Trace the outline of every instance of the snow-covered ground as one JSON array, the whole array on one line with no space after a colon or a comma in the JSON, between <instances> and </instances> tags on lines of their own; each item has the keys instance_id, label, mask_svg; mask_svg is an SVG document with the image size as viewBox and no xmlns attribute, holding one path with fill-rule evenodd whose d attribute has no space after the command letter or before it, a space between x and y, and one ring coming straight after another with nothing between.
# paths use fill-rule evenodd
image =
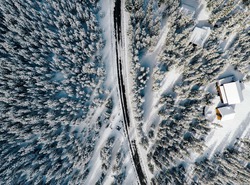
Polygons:
<instances>
[{"instance_id":1,"label":"snow-covered ground","mask_svg":"<svg viewBox=\"0 0 250 185\"><path fill-rule=\"evenodd\" d=\"M168 20L166 19L162 26L161 31L158 38L159 38L154 47L150 49L148 53L141 59L141 66L149 69L149 74L150 76L144 91L145 91L145 101L143 106L144 116L144 120L143 129L146 134L148 132L152 124L161 122L159 120L158 112L160 107L158 106L161 95L165 93L170 92L173 86L178 83L181 78L181 74L182 70L175 68L171 69L168 73L166 73L161 83L160 89L156 92L152 91L153 78L152 76L154 67L155 67L158 60L158 56L162 51L169 29ZM155 176L149 170L147 165L148 163L147 159L147 155L148 151L139 144L140 139L137 135L136 130L136 124L133 118L133 114L131 100L131 91L132 83L129 72L130 72L130 58L128 50L129 41L127 36L125 34L124 39L124 55L123 57L125 62L124 67L125 76L126 84L128 107L130 111L130 118L132 126L130 130L131 139L135 139L137 144L138 150L145 173L148 180ZM201 25L205 22L206 24L209 17L209 14L206 9L205 10L206 5L205 1L192 0L188 0L184 2L194 7L196 11L195 15L196 23ZM123 33L127 33L128 13L123 10L122 13L122 23ZM149 150L151 146L150 142L148 149Z\"/></svg>"},{"instance_id":2,"label":"snow-covered ground","mask_svg":"<svg viewBox=\"0 0 250 185\"><path fill-rule=\"evenodd\" d=\"M123 42L122 40L123 45L121 55L123 58L124 63L123 64L123 76L125 84L127 103L128 107L127 108L129 112L130 124L129 136L131 140L135 140L135 144L137 145L137 151L140 158L140 162L142 167L142 169L146 176L148 183L152 177L153 177L151 173L149 172L147 164L147 160L146 155L144 156L145 153L141 152L139 144L139 137L137 137L136 129L137 127L135 120L134 121L133 109L131 96L132 80L130 77L130 64L131 56L129 50L129 41L127 33L128 27L129 16L128 12L126 12L124 8L121 11L121 25L123 36L122 35ZM125 1L123 0L120 2L122 3L122 7L125 7Z\"/></svg>"},{"instance_id":3,"label":"snow-covered ground","mask_svg":"<svg viewBox=\"0 0 250 185\"><path fill-rule=\"evenodd\" d=\"M211 156L215 153L223 151L224 148L233 144L237 138L240 138L245 136L250 130L250 111L249 107L250 103L250 83L249 83L242 84L243 88L242 92L244 100L240 103L235 105L235 109L234 109L236 113L234 119L230 120L217 122L220 126L211 126L213 127L211 133L207 136L206 141L207 150L206 150L205 154ZM214 100L213 105L208 110L210 115L210 119L215 119L211 123L216 121L215 114L215 110L216 106L220 103L220 99L221 98L217 97Z\"/></svg>"},{"instance_id":4,"label":"snow-covered ground","mask_svg":"<svg viewBox=\"0 0 250 185\"><path fill-rule=\"evenodd\" d=\"M210 156L217 152L223 151L224 148L234 143L235 139L242 137L249 133L250 125L250 111L249 107L250 103L250 83L245 83L243 88L243 92L244 100L242 103L235 105L235 110L236 114L233 120L224 121L219 123L222 127L216 126L212 126L213 128L209 135L207 136L205 145L206 144L207 148L204 154ZM206 7L207 4L205 0L182 0L181 2L195 9L195 13L194 18L198 26L202 26L207 25L210 14ZM216 106L220 103L220 98L216 97L213 101L213 105L207 109L208 117L211 121L211 124L214 120L215 116L215 110ZM235 38L237 34L233 32L222 41L220 45L223 51L226 51ZM237 79L242 80L243 76L244 75L237 73L230 65L222 74L221 76L235 75ZM205 89L211 93L216 93L215 88L213 89L209 88Z\"/></svg>"},{"instance_id":5,"label":"snow-covered ground","mask_svg":"<svg viewBox=\"0 0 250 185\"><path fill-rule=\"evenodd\" d=\"M228 49L231 44L234 40L237 35L238 34L234 32L232 33L226 38L221 41L220 45L222 49L222 51L224 51Z\"/></svg>"},{"instance_id":6,"label":"snow-covered ground","mask_svg":"<svg viewBox=\"0 0 250 185\"><path fill-rule=\"evenodd\" d=\"M149 70L149 79L144 89L143 89L145 96L143 106L143 124L142 128L143 132L148 133L153 123L160 123L161 119L158 114L160 108L159 101L162 95L171 91L175 84L179 82L182 77L182 69L174 67L169 71L165 73L159 89L157 91L153 91L153 71L159 59L158 57L162 52L169 29L168 21L162 24L158 39L152 47L140 59L141 67L148 68ZM248 95L250 92L250 83L245 83L243 91L244 100L241 104L235 105L236 116L233 120L221 122L221 127L213 125L211 120L212 130L205 139L205 152L200 154L193 152L189 158L185 158L184 162L188 165L192 166L197 158L205 156L212 157L217 152L222 152L224 148L233 144L237 138L243 137L249 134L250 111L247 106L250 105L250 98ZM129 51L130 42L127 35L129 15L123 8L122 11L121 15L122 19L122 29L123 37L120 56L121 55L123 62L123 71L127 101L131 126L130 127L129 133L131 140L135 140L140 158L139 160L148 181L155 176L149 169L147 155L153 145L149 141L149 147L146 148L139 144L141 138L138 133L136 120L134 120L132 100L132 93L131 91L133 82L130 76L130 63L131 57ZM210 14L207 9L205 0L183 0L182 2L194 8L195 12L193 19L195 20L194 26L202 27L206 26L213 29L211 25L208 22ZM225 52L229 49L232 42L233 42L237 35L233 32L223 40L219 42L221 50ZM212 117L214 114L214 109L218 104L220 100L218 97L213 100L213 107L208 108ZM223 75L231 74L232 70L230 67L220 74ZM215 93L214 89L210 87L203 89L211 93ZM104 183L110 183L112 178L109 176ZM127 172L133 174L133 166ZM125 5L125 1L121 1L124 8ZM242 79L242 75L237 76L237 78ZM125 161L130 160L128 156ZM134 175L132 178L137 179Z\"/></svg>"},{"instance_id":7,"label":"snow-covered ground","mask_svg":"<svg viewBox=\"0 0 250 185\"><path fill-rule=\"evenodd\" d=\"M207 11L206 6L207 4L205 0L184 0L180 1L184 4L185 4L191 7L195 10L195 14L194 17L198 23L201 22L202 24L203 20L205 22L209 19L210 13Z\"/></svg>"},{"instance_id":8,"label":"snow-covered ground","mask_svg":"<svg viewBox=\"0 0 250 185\"><path fill-rule=\"evenodd\" d=\"M161 95L170 91L175 84L178 83L182 76L182 69L174 68L166 73L160 85L160 89L156 92L152 91L152 77L153 69L157 62L158 58L157 58L161 51L168 33L168 22L166 19L166 22L163 26L159 35L159 39L154 48L150 48L149 52L141 59L142 68L143 67L149 68L149 73L150 77L145 88L145 101L143 106L144 118L143 130L146 134L149 130L151 125L156 122L159 123L159 117L157 113L160 107L158 106ZM246 107L250 102L250 98L246 98L242 104L236 105L235 110L237 113L234 120L230 122L231 121L224 122L221 127L214 127L211 132L206 138L206 143L207 147L203 155L207 155L211 156L216 152L222 151L227 146L233 143L237 137L241 137L249 133L250 112ZM129 42L127 34L129 15L123 8L122 10L122 29L123 37L121 51L120 55L121 55L124 62L123 65L123 72L126 89L126 94L130 119L130 128L129 133L131 140L135 140L137 145L141 165L148 181L155 176L149 170L148 165L147 154L151 146L150 142L147 150L139 144L140 138L137 133L136 124L135 120L133 119L133 115L131 95L132 80L130 77L130 63L131 57L128 49L129 47ZM208 21L210 14L206 8L206 2L203 0L183 0L183 2L195 8L195 13L194 17L196 26L209 26ZM234 33L228 37L226 41L220 45L225 50L229 49L230 44L234 39L236 35ZM186 159L187 164L192 164L200 155L195 153L188 159ZM132 165L127 174L132 179L130 183L135 182L136 177L130 175L134 174ZM245 84L245 88L242 92L245 97L250 91L250 84ZM112 177L110 176L106 178L105 183L109 183L112 181ZM218 102L219 98L215 98L214 101L215 106ZM122 1L122 7L124 7L125 1ZM111 67L115 74L117 70ZM131 160L127 155L126 161ZM206 91L213 91L210 89L206 89ZM113 51L114 51L114 48L108 48ZM103 27L108 24L103 23ZM227 139L225 143L224 138ZM103 5L104 8L107 5Z\"/></svg>"},{"instance_id":9,"label":"snow-covered ground","mask_svg":"<svg viewBox=\"0 0 250 185\"><path fill-rule=\"evenodd\" d=\"M149 91L151 92L147 92L145 99L147 99L147 101L145 101L144 108L145 113L144 116L144 120L146 124L145 123L143 128L147 132L152 122L158 117L157 113L159 110L158 104L162 94L166 93L171 91L172 87L177 83L178 83L181 78L181 70L179 69L174 68L167 73L166 73L161 83L161 86L159 90L155 92ZM149 81L149 88L150 86L151 88L150 84L153 83Z\"/></svg>"},{"instance_id":10,"label":"snow-covered ground","mask_svg":"<svg viewBox=\"0 0 250 185\"><path fill-rule=\"evenodd\" d=\"M103 171L102 168L102 161L100 157L100 150L104 147L105 143L110 136L114 136L116 138L113 147L112 152L111 167L115 161L115 157L118 151L122 148L126 154L125 158L123 162L123 166L126 172L126 176L124 184L134 184L136 181L136 174L134 170L133 163L131 158L127 140L124 134L123 129L119 130L115 129L118 126L122 127L121 121L123 120L117 88L118 90L117 69L115 63L116 59L115 50L115 41L113 29L114 27L113 22L113 18L114 2L110 0L107 1L104 0L100 1L101 12L100 25L104 32L104 37L106 40L106 44L104 49L102 52L103 60L105 64L106 68L107 75L105 79L104 84L107 88L111 90L110 96L113 100L114 106L109 122L110 121L109 127L100 130L100 137L96 145L95 150L93 156L89 162L90 172L84 184L95 184L98 179ZM103 181L104 184L111 184L114 180L114 174L111 169L108 168L107 175ZM95 112L94 116L92 116L90 122L92 122L96 120L104 108L105 107L99 107Z\"/></svg>"},{"instance_id":11,"label":"snow-covered ground","mask_svg":"<svg viewBox=\"0 0 250 185\"><path fill-rule=\"evenodd\" d=\"M77 2L43 1L21 1L10 3L6 0L2 0L0 4L2 22L0 26L1 36L0 50L1 54L0 64L0 110L1 114L0 147L3 151L0 155L3 164L0 168L0 184L19 184L25 182L29 184L121 184L165 184L185 184L187 178L191 178L190 183L194 185L192 167L197 167L200 159L207 157L211 159L218 153L223 153L224 149L233 145L238 138L250 137L250 83L248 78L249 70L249 25L248 7L241 1L209 1L209 11L206 7L208 0L192 0L170 1L166 3L162 1L102 0L95 4L94 0ZM234 119L221 122L216 120L215 109L221 103L215 88L216 80L233 74L236 80L242 81L243 102L232 106L236 113ZM197 27L201 28L208 27L212 32L201 37L203 47L196 47L190 43L190 36L193 43L192 34ZM208 102L216 95L211 104ZM201 32L194 35L196 39ZM206 121L202 113L206 115Z\"/></svg>"},{"instance_id":12,"label":"snow-covered ground","mask_svg":"<svg viewBox=\"0 0 250 185\"><path fill-rule=\"evenodd\" d=\"M168 32L168 24L167 19L161 30L158 41L154 48L151 48L149 53L144 56L142 60L142 67L148 67L150 72L150 77L147 83L147 88L145 88L146 94L146 98L145 96L146 101L144 105L144 120L145 122L143 126L144 131L148 131L148 130L154 119L157 119L157 109L155 109L156 105L160 98L161 94L171 89L175 82L180 77L180 73L178 73L178 70L174 70L167 73L163 81L162 86L160 91L155 93L152 90L152 73L158 59L157 57L162 50L163 45L164 46L165 42ZM125 75L124 75L126 82L126 90L127 96L128 108L130 112L130 124L131 122L130 134L131 140L135 140L137 145L138 151L144 171L149 182L153 175L148 169L147 152L139 143L141 138L137 136L137 128L136 124L137 124L133 118L133 114L131 101L130 96L131 98L131 92L132 82L130 76L130 57L129 53L128 48L129 43L127 35L123 35L124 47L123 57L125 62L123 68ZM124 10L122 10L122 23L123 33L127 33L128 25L128 13Z\"/></svg>"},{"instance_id":13,"label":"snow-covered ground","mask_svg":"<svg viewBox=\"0 0 250 185\"><path fill-rule=\"evenodd\" d=\"M166 20L166 22L164 26L161 30L161 32L159 36L159 39L156 46L155 45L153 53L159 53L159 50L162 49L162 48L165 43L166 38L169 30L169 29L168 25L169 26L167 21L169 20Z\"/></svg>"}]
</instances>

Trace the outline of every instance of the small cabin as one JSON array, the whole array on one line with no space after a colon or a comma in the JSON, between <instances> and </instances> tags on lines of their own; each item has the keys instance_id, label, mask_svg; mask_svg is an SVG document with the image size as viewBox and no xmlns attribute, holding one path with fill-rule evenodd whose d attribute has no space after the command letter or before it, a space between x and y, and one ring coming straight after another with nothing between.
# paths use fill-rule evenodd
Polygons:
<instances>
[{"instance_id":1,"label":"small cabin","mask_svg":"<svg viewBox=\"0 0 250 185\"><path fill-rule=\"evenodd\" d=\"M210 28L209 27L205 27L199 28L201 27L195 27L190 38L190 42L198 46L203 47L204 44L207 40L211 32Z\"/></svg>"},{"instance_id":2,"label":"small cabin","mask_svg":"<svg viewBox=\"0 0 250 185\"><path fill-rule=\"evenodd\" d=\"M229 76L219 80L216 84L216 87L221 100L222 106L216 108L216 114L217 120L223 121L228 120L234 119L235 115L235 111L233 105L241 103L243 100L242 88L241 87L240 81L236 81L234 77L235 76Z\"/></svg>"},{"instance_id":3,"label":"small cabin","mask_svg":"<svg viewBox=\"0 0 250 185\"><path fill-rule=\"evenodd\" d=\"M231 105L241 103L243 100L243 96L241 86L239 81L237 81L233 82L225 83L219 86L219 92L222 102L225 104Z\"/></svg>"},{"instance_id":4,"label":"small cabin","mask_svg":"<svg viewBox=\"0 0 250 185\"><path fill-rule=\"evenodd\" d=\"M234 119L235 115L235 112L232 106L228 105L229 106L217 107L216 110L216 116L218 120L223 121L230 120Z\"/></svg>"},{"instance_id":5,"label":"small cabin","mask_svg":"<svg viewBox=\"0 0 250 185\"><path fill-rule=\"evenodd\" d=\"M192 19L193 19L193 18L195 14L195 8L189 5L182 3L181 6L180 10L183 14Z\"/></svg>"}]
</instances>

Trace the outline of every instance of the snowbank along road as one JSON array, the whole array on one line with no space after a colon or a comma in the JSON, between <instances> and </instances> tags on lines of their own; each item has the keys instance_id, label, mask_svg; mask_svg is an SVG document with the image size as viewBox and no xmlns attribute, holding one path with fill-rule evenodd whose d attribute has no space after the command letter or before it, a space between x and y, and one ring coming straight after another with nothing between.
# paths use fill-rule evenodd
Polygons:
<instances>
[{"instance_id":1,"label":"snowbank along road","mask_svg":"<svg viewBox=\"0 0 250 185\"><path fill-rule=\"evenodd\" d=\"M122 36L121 31L121 0L116 0L115 4L114 13L114 27L115 31L116 47L116 55L117 71L118 77L119 93L121 104L124 120L124 124L125 134L127 138L129 143L129 147L131 152L134 165L136 169L138 179L139 179L140 184L145 185L143 184L147 184L147 182L144 176L140 162L139 157L136 146L134 145L132 146L129 136L129 132L128 132L130 125L126 99L124 81L123 82L122 65L122 59L120 53L123 45L121 37Z\"/></svg>"}]
</instances>

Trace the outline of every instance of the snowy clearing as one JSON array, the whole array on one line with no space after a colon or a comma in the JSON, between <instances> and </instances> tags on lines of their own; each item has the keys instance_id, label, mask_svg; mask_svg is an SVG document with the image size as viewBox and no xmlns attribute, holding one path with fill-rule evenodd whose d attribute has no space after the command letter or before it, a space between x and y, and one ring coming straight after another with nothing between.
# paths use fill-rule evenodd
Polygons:
<instances>
[{"instance_id":1,"label":"snowy clearing","mask_svg":"<svg viewBox=\"0 0 250 185\"><path fill-rule=\"evenodd\" d=\"M223 121L218 123L223 127L221 127L215 126L207 137L206 139L206 143L205 143L208 148L205 153L210 156L213 156L214 153L223 151L224 148L228 146L232 145L237 138L241 138L248 134L250 130L250 112L249 108L250 102L250 83L248 83L244 84L245 88L242 90L244 101L239 104L235 105L235 112L236 112L235 116L233 120ZM219 103L219 98L216 98L215 102Z\"/></svg>"}]
</instances>

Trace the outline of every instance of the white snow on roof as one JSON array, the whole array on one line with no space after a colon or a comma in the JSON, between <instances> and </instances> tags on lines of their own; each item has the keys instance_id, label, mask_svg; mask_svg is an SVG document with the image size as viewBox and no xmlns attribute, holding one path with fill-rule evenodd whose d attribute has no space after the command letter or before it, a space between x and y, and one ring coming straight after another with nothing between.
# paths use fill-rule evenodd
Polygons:
<instances>
[{"instance_id":1,"label":"white snow on roof","mask_svg":"<svg viewBox=\"0 0 250 185\"><path fill-rule=\"evenodd\" d=\"M197 17L197 20L200 21L208 20L210 16L211 12L208 11L206 7L207 5L207 4L206 0L201 0L199 1L200 5L199 10L200 10Z\"/></svg>"},{"instance_id":2,"label":"white snow on roof","mask_svg":"<svg viewBox=\"0 0 250 185\"><path fill-rule=\"evenodd\" d=\"M190 39L190 43L191 42L201 47L203 47L204 44L208 38L211 32L211 31L209 27L205 27L199 28L200 27L195 27L195 29L194 29Z\"/></svg>"},{"instance_id":3,"label":"white snow on roof","mask_svg":"<svg viewBox=\"0 0 250 185\"><path fill-rule=\"evenodd\" d=\"M192 18L193 18L193 17L195 13L195 8L186 4L182 4L181 7L181 12L182 12L186 15Z\"/></svg>"},{"instance_id":4,"label":"white snow on roof","mask_svg":"<svg viewBox=\"0 0 250 185\"><path fill-rule=\"evenodd\" d=\"M245 87L242 92L244 99L240 104L236 104L234 109L235 113L235 116L233 120L226 120L218 123L223 127L215 127L206 138L206 146L208 147L206 151L205 152L208 156L212 156L215 152L220 152L221 150L222 152L225 147L233 145L234 142L236 138L241 138L249 134L250 130L250 111L249 107L250 103L250 83L245 83L244 85ZM218 97L215 101L220 102L219 98Z\"/></svg>"},{"instance_id":5,"label":"white snow on roof","mask_svg":"<svg viewBox=\"0 0 250 185\"><path fill-rule=\"evenodd\" d=\"M223 100L223 103L228 103L229 105L241 103L243 101L243 97L241 87L239 81L235 81L237 82L232 82L221 85L220 88Z\"/></svg>"},{"instance_id":6,"label":"white snow on roof","mask_svg":"<svg viewBox=\"0 0 250 185\"><path fill-rule=\"evenodd\" d=\"M224 88L222 84L219 88L220 88L220 90L222 98L224 104L227 104L228 103L226 93Z\"/></svg>"},{"instance_id":7,"label":"white snow on roof","mask_svg":"<svg viewBox=\"0 0 250 185\"><path fill-rule=\"evenodd\" d=\"M230 120L234 119L235 115L235 112L233 108L231 107L233 106L226 106L222 107L219 107L218 109L220 113L222 116L221 122L222 121Z\"/></svg>"},{"instance_id":8,"label":"white snow on roof","mask_svg":"<svg viewBox=\"0 0 250 185\"><path fill-rule=\"evenodd\" d=\"M219 85L220 85L232 82L234 81L234 76L232 75L221 79L218 81Z\"/></svg>"},{"instance_id":9,"label":"white snow on roof","mask_svg":"<svg viewBox=\"0 0 250 185\"><path fill-rule=\"evenodd\" d=\"M209 11L208 13L207 7L206 9L207 4L206 0L181 0L181 3L189 6L194 8L195 12L194 17L197 21L206 21L208 20L211 13Z\"/></svg>"}]
</instances>

